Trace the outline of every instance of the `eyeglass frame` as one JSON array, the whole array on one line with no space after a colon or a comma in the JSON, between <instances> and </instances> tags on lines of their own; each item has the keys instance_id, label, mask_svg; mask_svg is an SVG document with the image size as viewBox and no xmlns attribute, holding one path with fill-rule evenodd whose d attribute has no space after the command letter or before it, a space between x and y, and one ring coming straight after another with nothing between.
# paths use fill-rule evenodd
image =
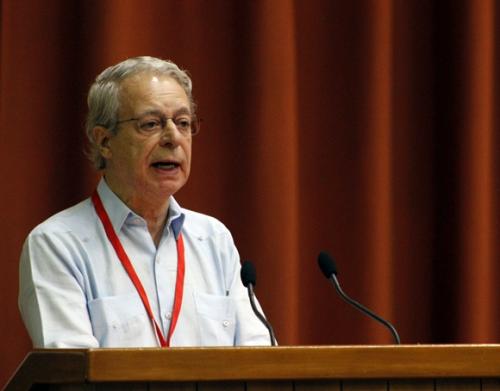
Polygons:
<instances>
[{"instance_id":1,"label":"eyeglass frame","mask_svg":"<svg viewBox=\"0 0 500 391\"><path fill-rule=\"evenodd\" d=\"M136 128L138 132L144 135L151 135L160 131L149 132L142 130L139 125L139 121L145 117L150 116L156 116L160 119L161 131L162 133L167 125L168 120L172 120L176 128L182 135L187 136L193 136L199 133L200 129L201 120L196 116L190 119L190 126L189 124L190 131L187 133L180 129L176 122L175 117L167 117L166 115L155 113L145 113L142 117L136 118L132 118L121 120L116 121L114 125L116 127L123 123L134 121L136 121Z\"/></svg>"}]
</instances>

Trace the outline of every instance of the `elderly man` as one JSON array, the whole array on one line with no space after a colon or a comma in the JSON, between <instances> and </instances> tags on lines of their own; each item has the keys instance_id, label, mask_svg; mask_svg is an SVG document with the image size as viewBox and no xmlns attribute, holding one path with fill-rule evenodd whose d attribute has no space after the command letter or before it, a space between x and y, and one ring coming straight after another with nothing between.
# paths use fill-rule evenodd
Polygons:
<instances>
[{"instance_id":1,"label":"elderly man","mask_svg":"<svg viewBox=\"0 0 500 391\"><path fill-rule=\"evenodd\" d=\"M34 229L27 238L21 255L19 304L22 316L35 347L121 347L269 345L268 331L254 315L239 276L240 267L238 254L228 229L214 218L181 208L172 196L186 184L190 172L192 136L199 130L190 77L173 63L150 57L139 57L126 60L105 70L96 79L89 91L87 132L91 145L90 157L103 176L96 190L90 198L53 216Z\"/></svg>"}]
</instances>

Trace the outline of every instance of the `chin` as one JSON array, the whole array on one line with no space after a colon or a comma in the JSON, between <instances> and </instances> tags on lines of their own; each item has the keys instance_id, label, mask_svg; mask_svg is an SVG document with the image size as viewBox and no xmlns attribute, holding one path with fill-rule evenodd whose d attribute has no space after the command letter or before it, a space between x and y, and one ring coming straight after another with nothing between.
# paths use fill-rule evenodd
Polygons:
<instances>
[{"instance_id":1,"label":"chin","mask_svg":"<svg viewBox=\"0 0 500 391\"><path fill-rule=\"evenodd\" d=\"M175 194L176 193L183 187L186 182L185 181L181 183L171 184L173 183L164 184L160 186L159 191L162 195L162 196L169 197Z\"/></svg>"}]
</instances>

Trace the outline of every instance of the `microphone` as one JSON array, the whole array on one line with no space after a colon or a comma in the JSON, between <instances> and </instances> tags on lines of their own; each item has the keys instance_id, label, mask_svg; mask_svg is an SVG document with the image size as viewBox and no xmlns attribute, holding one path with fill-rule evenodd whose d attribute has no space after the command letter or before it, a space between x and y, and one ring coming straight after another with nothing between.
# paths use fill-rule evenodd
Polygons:
<instances>
[{"instance_id":1,"label":"microphone","mask_svg":"<svg viewBox=\"0 0 500 391\"><path fill-rule=\"evenodd\" d=\"M271 325L267 320L262 313L259 312L255 303L254 292L254 288L256 284L256 271L254 265L249 261L244 261L242 265L240 274L243 285L248 289L248 293L252 309L255 314L258 318L265 326L269 330L271 346L276 346L276 340L273 329Z\"/></svg>"},{"instance_id":2,"label":"microphone","mask_svg":"<svg viewBox=\"0 0 500 391\"><path fill-rule=\"evenodd\" d=\"M394 338L396 344L401 344L399 336L395 328L391 323L380 317L367 308L362 305L345 294L341 288L337 276L337 269L333 259L332 259L328 253L324 252L320 252L318 259L318 263L321 270L327 279L329 279L333 284L336 290L343 300L350 304L363 313L373 319L380 323L390 330Z\"/></svg>"}]
</instances>

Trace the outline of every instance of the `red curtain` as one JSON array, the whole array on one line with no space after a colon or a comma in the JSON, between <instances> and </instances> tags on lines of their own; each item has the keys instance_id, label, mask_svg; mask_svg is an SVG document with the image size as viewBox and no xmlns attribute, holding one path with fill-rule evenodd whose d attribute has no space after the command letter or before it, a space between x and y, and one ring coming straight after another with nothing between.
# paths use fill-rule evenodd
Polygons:
<instances>
[{"instance_id":1,"label":"red curtain","mask_svg":"<svg viewBox=\"0 0 500 391\"><path fill-rule=\"evenodd\" d=\"M317 252L324 249L336 256L341 283L348 293L397 325L403 343L499 342L500 334L496 279L500 277L499 260L499 131L499 46L500 6L493 0L274 0L270 1L194 0L50 0L46 1L6 0L1 1L0 148L3 282L0 291L1 318L0 385L4 382L31 346L17 311L18 259L24 238L38 222L88 196L99 178L84 157L85 94L92 80L104 68L130 56L149 55L172 59L191 73L203 123L202 133L194 139L194 161L190 182L177 196L183 206L218 217L231 229L243 259L253 259L258 271L257 293L282 345L391 343L390 333L341 302L316 265Z\"/></svg>"}]
</instances>

